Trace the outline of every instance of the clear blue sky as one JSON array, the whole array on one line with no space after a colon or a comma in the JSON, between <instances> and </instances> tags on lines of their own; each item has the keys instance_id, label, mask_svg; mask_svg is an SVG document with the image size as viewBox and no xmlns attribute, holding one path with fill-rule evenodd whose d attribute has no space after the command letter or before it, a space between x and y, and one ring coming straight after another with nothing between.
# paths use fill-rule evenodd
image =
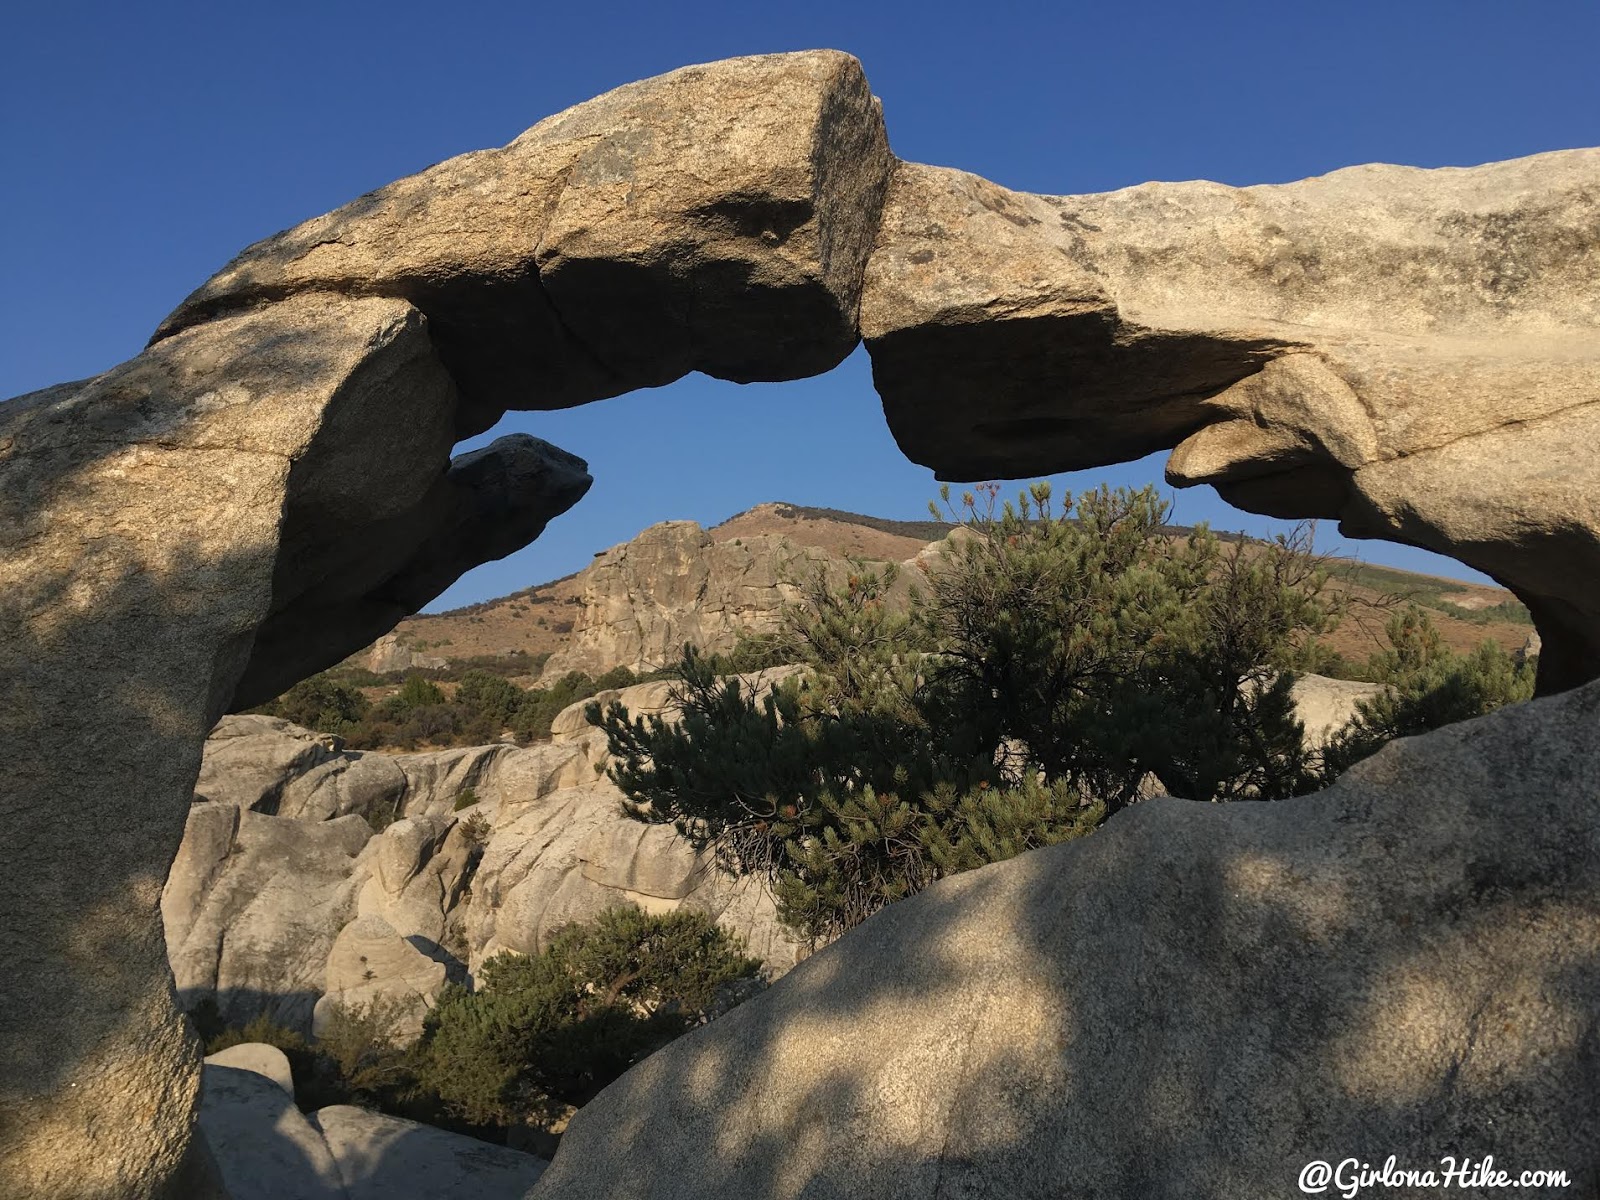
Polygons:
<instances>
[{"instance_id":1,"label":"clear blue sky","mask_svg":"<svg viewBox=\"0 0 1600 1200\"><path fill-rule=\"evenodd\" d=\"M1237 185L1286 181L1365 161L1463 166L1600 141L1600 2L1592 0L1186 3L917 4L583 3L74 3L11 5L0 41L0 112L5 182L0 195L0 397L95 373L133 355L176 302L246 244L456 153L505 142L544 116L628 81L723 56L828 46L857 54L883 103L893 148L903 158L971 169L1009 187L1055 193L1099 191L1151 180L1206 178ZM564 413L514 415L495 432L524 428L587 458L596 481L589 496L530 549L467 575L439 604L465 603L566 573L655 520L686 517L710 524L762 500L780 500L919 518L936 484L893 447L860 352L832 375L797 383L740 387L701 378ZM1178 519L1264 532L1272 523L1230 509L1202 487L1177 494ZM1455 564L1406 549L1359 543L1366 559L1466 575ZM1069 486L1160 480L1159 458L1072 478Z\"/></svg>"}]
</instances>

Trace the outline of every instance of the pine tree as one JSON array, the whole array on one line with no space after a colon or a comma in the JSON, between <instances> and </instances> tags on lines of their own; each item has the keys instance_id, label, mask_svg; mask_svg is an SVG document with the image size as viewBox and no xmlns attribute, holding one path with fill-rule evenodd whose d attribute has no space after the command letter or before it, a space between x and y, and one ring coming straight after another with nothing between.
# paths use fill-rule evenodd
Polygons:
<instances>
[{"instance_id":1,"label":"pine tree","mask_svg":"<svg viewBox=\"0 0 1600 1200\"><path fill-rule=\"evenodd\" d=\"M1331 738L1322 753L1321 775L1327 783L1395 738L1412 736L1453 723L1481 716L1503 705L1532 698L1538 660L1517 664L1496 642L1484 640L1470 655L1459 655L1446 646L1427 613L1413 604L1390 618L1385 627L1389 647L1369 660L1369 677L1385 685L1384 692L1358 703L1356 716Z\"/></svg>"}]
</instances>

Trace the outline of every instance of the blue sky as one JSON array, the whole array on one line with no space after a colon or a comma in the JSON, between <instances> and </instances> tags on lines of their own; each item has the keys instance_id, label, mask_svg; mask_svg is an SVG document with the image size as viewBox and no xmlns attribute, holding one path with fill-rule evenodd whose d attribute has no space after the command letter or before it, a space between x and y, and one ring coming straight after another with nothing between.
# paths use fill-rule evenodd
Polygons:
<instances>
[{"instance_id":1,"label":"blue sky","mask_svg":"<svg viewBox=\"0 0 1600 1200\"><path fill-rule=\"evenodd\" d=\"M1060 193L1106 190L1153 179L1282 182L1365 161L1457 166L1600 142L1600 1L1336 3L770 4L255 3L63 3L11 7L0 47L0 144L6 165L0 210L0 397L93 374L135 354L169 309L244 245L453 154L505 142L544 116L624 82L722 56L828 46L856 53L883 102L893 148L902 158L971 169L1011 188ZM819 380L743 387L700 378L567 412L515 414L495 432L526 429L589 459L596 482L589 496L531 548L467 575L433 607L469 602L568 572L655 520L686 517L710 524L767 499L918 518L937 489L930 472L905 462L888 436L862 353ZM1208 487L1176 493L1177 519L1264 533L1273 524L1226 507ZM1448 560L1378 543L1341 543L1329 529L1323 543L1376 561L1467 575ZM1062 479L1064 486L1160 480L1159 458Z\"/></svg>"}]
</instances>

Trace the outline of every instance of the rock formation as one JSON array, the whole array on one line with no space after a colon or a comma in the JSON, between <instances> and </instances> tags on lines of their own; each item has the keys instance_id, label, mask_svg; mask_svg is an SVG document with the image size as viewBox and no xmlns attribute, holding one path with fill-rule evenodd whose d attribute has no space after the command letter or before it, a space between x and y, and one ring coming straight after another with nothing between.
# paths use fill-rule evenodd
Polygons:
<instances>
[{"instance_id":1,"label":"rock formation","mask_svg":"<svg viewBox=\"0 0 1600 1200\"><path fill-rule=\"evenodd\" d=\"M371 648L363 665L370 671L380 674L418 669L441 668L447 666L447 660L440 656L423 654L402 643L397 634L389 633L378 639Z\"/></svg>"},{"instance_id":2,"label":"rock formation","mask_svg":"<svg viewBox=\"0 0 1600 1200\"><path fill-rule=\"evenodd\" d=\"M710 653L732 650L740 635L776 632L784 606L801 600L804 587L820 572L836 583L844 571L844 561L817 548L795 545L786 538L771 535L719 540L692 521L670 521L651 526L631 541L609 549L585 570L581 603L569 643L547 661L541 678L550 682L575 669L595 677L618 665L637 671L656 670L678 661L686 642Z\"/></svg>"},{"instance_id":3,"label":"rock formation","mask_svg":"<svg viewBox=\"0 0 1600 1200\"><path fill-rule=\"evenodd\" d=\"M488 427L506 407L560 407L702 370L735 379L788 378L827 369L852 349L861 272L891 165L877 107L853 58L824 52L715 63L628 87L547 120L506 149L465 156L250 249L165 321L145 354L95 379L17 398L0 407L0 734L12 775L2 811L42 857L0 885L9 921L0 945L14 968L0 984L0 1174L16 1197L152 1198L181 1170L198 1082L198 1058L172 1003L157 913L161 884L179 844L205 733L228 708L249 706L369 643L472 566L525 544L587 489L583 463L533 438L514 437L450 462L455 438Z\"/></svg>"},{"instance_id":4,"label":"rock formation","mask_svg":"<svg viewBox=\"0 0 1600 1200\"><path fill-rule=\"evenodd\" d=\"M447 979L464 980L497 952L536 953L563 923L591 920L606 908L629 903L657 913L688 906L710 913L780 976L804 953L777 921L775 902L759 881L730 878L668 826L641 824L624 816L622 793L604 777L604 735L583 720L584 701L557 715L553 743L522 748L507 745L399 755L349 752L278 718L227 716L207 741L194 807L161 900L165 938L180 1005L188 1010L209 997L225 1022L241 1026L260 1015L307 1035L321 1030L336 1006L358 1006L382 999L405 1006L400 1034L413 1037ZM637 712L668 712L665 683L652 683L600 694ZM463 810L454 807L469 788L478 801Z\"/></svg>"},{"instance_id":5,"label":"rock formation","mask_svg":"<svg viewBox=\"0 0 1600 1200\"><path fill-rule=\"evenodd\" d=\"M192 328L102 376L0 405L0 737L10 764L1 808L30 864L0 881L0 902L11 917L0 942L13 966L0 982L0 1173L20 1196L149 1196L183 1156L198 1078L192 1046L172 1005L157 908L166 869L179 843L205 732L245 686L271 690L300 673L305 661L275 645L275 634L338 598L352 650L416 603L419 580L432 587L479 561L462 525L485 497L469 480L496 463L514 469L528 488L488 506L531 535L583 493L588 481L577 460L527 438L480 451L463 482L449 464L452 383L436 362L421 316L401 301L312 295Z\"/></svg>"},{"instance_id":6,"label":"rock formation","mask_svg":"<svg viewBox=\"0 0 1600 1200\"><path fill-rule=\"evenodd\" d=\"M892 161L879 110L856 60L839 53L819 52L746 58L687 68L619 89L542 121L506 147L462 155L246 249L165 320L157 340L223 313L305 292L401 297L425 314L441 357L463 395L455 426L460 437L487 429L508 409L555 409L667 383L693 370L741 382L798 378L829 370L854 348L862 266L873 239Z\"/></svg>"},{"instance_id":7,"label":"rock formation","mask_svg":"<svg viewBox=\"0 0 1600 1200\"><path fill-rule=\"evenodd\" d=\"M919 1200L958 1195L1042 1200L1065 1196L1224 1197L1293 1195L1305 1164L1344 1157L1437 1171L1441 1156L1492 1157L1503 1170L1566 1169L1576 1195L1598 1182L1600 1129L1593 1119L1600 1044L1600 838L1592 803L1600 783L1600 683L1392 745L1316 796L1277 804L1204 805L1164 798L1133 806L1090 837L956 876L881 912L799 966L779 985L644 1061L578 1113L532 1200L784 1200L805 1195Z\"/></svg>"},{"instance_id":8,"label":"rock formation","mask_svg":"<svg viewBox=\"0 0 1600 1200\"><path fill-rule=\"evenodd\" d=\"M1176 447L1174 481L1215 483L1235 504L1281 515L1338 515L1347 532L1424 544L1489 572L1528 602L1545 641L1540 686L1546 693L1600 675L1599 522L1593 506L1600 151L1568 151L1462 171L1364 167L1277 188L1154 184L1097 197L1027 197L953 171L894 163L860 65L844 54L819 52L730 60L631 85L544 121L507 147L459 157L250 248L180 306L141 356L94 379L47 389L0 405L0 734L9 772L0 810L23 852L0 884L6 976L0 982L0 1175L11 1197L149 1200L179 1177L199 1083L197 1052L173 1006L157 912L162 883L182 837L205 734L217 720L368 644L471 566L526 544L589 485L583 463L531 437L509 438L451 461L455 439L490 427L504 409L570 406L700 370L735 380L790 378L829 369L865 333L890 423L906 452L950 475L1028 474ZM1345 1121L1371 1096L1436 1098L1427 1029L1351 1086ZM1586 763L1524 797L1518 746L1495 743L1506 769L1470 790L1479 803L1520 796L1556 823ZM1456 825L1447 853L1494 864L1540 830ZM1251 842L1288 827L1292 806L1184 816ZM1401 812L1402 785L1369 776L1372 821ZM1556 944L1529 939L1519 985L1563 961ZM1588 1042L1550 1046L1546 1075L1569 1082ZM1453 904L1449 882L1412 857L1394 869ZM1206 1010L1197 1053L1227 1043L1227 1014ZM378 779L325 781L334 811ZM1521 1143L1555 1149L1577 1118L1552 1108L1547 1140ZM1549 879L1553 904L1580 904L1584 883ZM1108 1149L1079 1174L1102 1184L1119 1170ZM1496 963L1494 928L1462 936ZM1547 704L1526 720L1574 730ZM1284 1117L1262 1130L1263 1145L1290 1137ZM1544 910L1530 891L1518 911L1535 926ZM1405 938L1388 913L1372 914L1386 937ZM1470 1088L1439 1101L1484 1106ZM1277 1094L1239 1082L1235 1099ZM1364 943L1337 943L1359 966Z\"/></svg>"},{"instance_id":9,"label":"rock formation","mask_svg":"<svg viewBox=\"0 0 1600 1200\"><path fill-rule=\"evenodd\" d=\"M1387 538L1443 552L1495 577L1528 604L1549 647L1541 662L1541 691L1560 690L1600 674L1600 522L1590 498L1600 489L1600 460L1589 451L1600 431L1600 189L1600 150L1568 150L1465 170L1362 166L1287 185L1233 188L1210 183L1149 184L1094 196L1042 196L1011 192L965 172L899 163L867 274L861 321L888 422L904 452L948 478L1011 477L1098 466L1173 447L1167 478L1178 486L1209 482L1238 507L1275 516L1337 518L1346 536Z\"/></svg>"}]
</instances>

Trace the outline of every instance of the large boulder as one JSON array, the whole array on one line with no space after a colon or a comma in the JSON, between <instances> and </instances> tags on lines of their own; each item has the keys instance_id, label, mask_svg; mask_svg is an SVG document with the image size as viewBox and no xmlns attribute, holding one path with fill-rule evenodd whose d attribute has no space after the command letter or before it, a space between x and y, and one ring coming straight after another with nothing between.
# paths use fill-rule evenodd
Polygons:
<instances>
[{"instance_id":1,"label":"large boulder","mask_svg":"<svg viewBox=\"0 0 1600 1200\"><path fill-rule=\"evenodd\" d=\"M311 1119L321 1133L336 1164L349 1200L520 1200L546 1169L547 1163L534 1155L346 1104L319 1109Z\"/></svg>"},{"instance_id":2,"label":"large boulder","mask_svg":"<svg viewBox=\"0 0 1600 1200\"><path fill-rule=\"evenodd\" d=\"M274 1082L288 1095L294 1096L294 1083L292 1070L286 1055L281 1048L265 1043L240 1043L208 1055L205 1060L206 1065L222 1066L252 1072Z\"/></svg>"},{"instance_id":3,"label":"large boulder","mask_svg":"<svg viewBox=\"0 0 1600 1200\"><path fill-rule=\"evenodd\" d=\"M281 719L258 715L228 715L208 737L195 790L197 801L232 804L243 810L277 812L286 785L338 758L335 741Z\"/></svg>"},{"instance_id":4,"label":"large boulder","mask_svg":"<svg viewBox=\"0 0 1600 1200\"><path fill-rule=\"evenodd\" d=\"M629 904L658 913L689 907L704 912L744 941L749 952L763 960L770 974L780 975L806 954L804 949L778 921L775 902L759 879L733 880L668 827L639 824L624 812L624 796L608 779L591 775L592 782L555 792L535 802L501 809L477 867L463 921L474 971L488 958L505 951L534 955L546 947L552 935L567 924L590 922L606 909Z\"/></svg>"},{"instance_id":5,"label":"large boulder","mask_svg":"<svg viewBox=\"0 0 1600 1200\"><path fill-rule=\"evenodd\" d=\"M319 1130L295 1107L293 1098L274 1079L252 1069L224 1065L208 1060L203 1069L204 1095L198 1114L198 1133L220 1171L228 1200L350 1200L335 1160Z\"/></svg>"},{"instance_id":6,"label":"large boulder","mask_svg":"<svg viewBox=\"0 0 1600 1200\"><path fill-rule=\"evenodd\" d=\"M236 810L231 806L201 804L190 810L189 828L163 902L168 953L180 1001L186 1009L211 996L224 1019L239 1026L260 1015L303 1033L310 1031L313 1008L324 993L328 958L340 933L356 916L364 848L372 838L371 828L357 815L326 822L301 822ZM222 837L233 819L231 838Z\"/></svg>"},{"instance_id":7,"label":"large boulder","mask_svg":"<svg viewBox=\"0 0 1600 1200\"><path fill-rule=\"evenodd\" d=\"M466 153L248 248L167 317L156 338L242 307L313 290L403 297L428 316L438 348L465 399L456 427L463 436L489 428L504 410L559 408L668 382L694 370L738 381L790 379L829 370L854 348L862 266L873 239L892 161L880 112L855 58L832 51L741 58L687 68L624 87L546 119L503 148Z\"/></svg>"},{"instance_id":8,"label":"large boulder","mask_svg":"<svg viewBox=\"0 0 1600 1200\"><path fill-rule=\"evenodd\" d=\"M327 957L323 996L317 1002L312 1015L312 1033L321 1038L340 1012L353 1015L365 1011L380 1014L390 1022L390 1032L397 1043L406 1044L421 1035L424 1017L447 982L446 967L417 948L380 915L366 913L344 927L335 940Z\"/></svg>"},{"instance_id":9,"label":"large boulder","mask_svg":"<svg viewBox=\"0 0 1600 1200\"><path fill-rule=\"evenodd\" d=\"M1600 1129L1592 1118L1600 1066L1600 829L1592 808L1600 783L1600 684L1391 745L1319 795L1273 804L1209 805L1164 798L1134 806L1091 837L951 878L874 916L753 1000L642 1062L577 1114L532 1200L868 1198L1127 1196L1193 1198L1292 1195L1304 1165L1347 1157L1435 1170L1446 1153L1520 1169L1565 1169L1578 1193L1596 1186Z\"/></svg>"},{"instance_id":10,"label":"large boulder","mask_svg":"<svg viewBox=\"0 0 1600 1200\"><path fill-rule=\"evenodd\" d=\"M540 1177L548 1163L531 1155L407 1120L348 1105L324 1107L308 1118L293 1106L293 1080L283 1051L264 1044L241 1044L207 1057L203 1073L205 1086L199 1112L199 1144L214 1167L229 1200L519 1200ZM179 1192L174 1200L201 1200L190 1192Z\"/></svg>"},{"instance_id":11,"label":"large boulder","mask_svg":"<svg viewBox=\"0 0 1600 1200\"><path fill-rule=\"evenodd\" d=\"M1307 743L1313 746L1325 744L1332 735L1357 716L1361 702L1372 700L1384 693L1384 685L1362 681L1338 679L1309 674L1296 679L1290 691L1296 715L1302 724Z\"/></svg>"},{"instance_id":12,"label":"large boulder","mask_svg":"<svg viewBox=\"0 0 1600 1200\"><path fill-rule=\"evenodd\" d=\"M962 171L899 163L866 279L861 322L888 421L903 451L949 478L1012 477L1096 466L1173 448L1167 478L1180 485L1211 483L1234 505L1275 516L1336 518L1347 536L1387 538L1432 548L1495 576L1529 604L1549 645L1541 661L1541 689L1551 691L1600 675L1600 595L1585 582L1600 572L1600 523L1588 499L1600 485L1595 400L1600 368L1600 150L1570 150L1461 170L1365 165L1286 185L1233 188L1211 183L1149 184L1098 195L1042 196L1009 191Z\"/></svg>"}]
</instances>

